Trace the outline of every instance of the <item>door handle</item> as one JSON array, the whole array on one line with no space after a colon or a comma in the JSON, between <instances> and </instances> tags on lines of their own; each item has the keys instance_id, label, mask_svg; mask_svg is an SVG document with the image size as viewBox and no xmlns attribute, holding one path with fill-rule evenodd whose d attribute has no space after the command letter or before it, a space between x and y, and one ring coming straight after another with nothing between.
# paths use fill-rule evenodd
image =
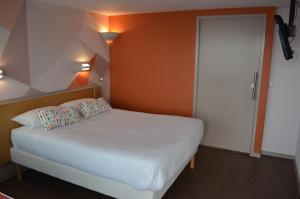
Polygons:
<instances>
[{"instance_id":1,"label":"door handle","mask_svg":"<svg viewBox=\"0 0 300 199\"><path fill-rule=\"evenodd\" d=\"M254 74L253 83L251 84L252 90L252 100L255 101L256 101L257 97L257 93L258 81L259 74L258 72L254 72Z\"/></svg>"}]
</instances>

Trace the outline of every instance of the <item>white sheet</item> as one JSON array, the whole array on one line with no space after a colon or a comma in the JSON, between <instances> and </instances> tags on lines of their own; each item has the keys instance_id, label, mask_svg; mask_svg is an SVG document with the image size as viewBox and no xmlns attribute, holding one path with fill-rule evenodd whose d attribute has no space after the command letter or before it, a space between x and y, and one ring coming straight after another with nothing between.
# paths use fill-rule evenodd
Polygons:
<instances>
[{"instance_id":1,"label":"white sheet","mask_svg":"<svg viewBox=\"0 0 300 199\"><path fill-rule=\"evenodd\" d=\"M201 120L175 116L159 115L134 112L113 109L112 111L98 115L87 120L83 120L78 123L63 127L47 131L41 128L20 127L12 131L12 140L14 147L28 152L46 159L70 166L88 173L109 179L124 183L138 190L145 190L156 191L161 189L168 180L170 180L196 150L202 138L203 132L203 124Z\"/></svg>"}]
</instances>

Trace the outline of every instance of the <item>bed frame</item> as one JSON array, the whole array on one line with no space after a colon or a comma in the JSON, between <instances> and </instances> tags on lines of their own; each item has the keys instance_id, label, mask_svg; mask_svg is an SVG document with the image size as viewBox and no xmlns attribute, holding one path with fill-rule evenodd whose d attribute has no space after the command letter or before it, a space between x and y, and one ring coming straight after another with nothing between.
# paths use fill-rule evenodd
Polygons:
<instances>
[{"instance_id":1,"label":"bed frame","mask_svg":"<svg viewBox=\"0 0 300 199\"><path fill-rule=\"evenodd\" d=\"M84 89L73 91L68 91L27 99L13 101L0 104L0 112L5 113L4 117L0 116L0 123L6 123L4 130L0 135L1 141L0 145L1 149L0 163L11 161L16 163L16 171L17 177L20 181L22 179L21 166L24 166L40 172L80 186L113 197L123 199L161 199L173 183L189 162L186 162L182 168L174 176L160 191L139 191L125 184L96 176L90 174L68 166L44 159L40 157L22 150L13 147L11 148L10 134L12 129L20 126L10 120L11 118L26 111L36 108L49 105L58 105L64 102L76 99L88 97L97 97L101 96L99 87L90 87ZM190 157L190 169L195 169L195 153Z\"/></svg>"},{"instance_id":2,"label":"bed frame","mask_svg":"<svg viewBox=\"0 0 300 199\"><path fill-rule=\"evenodd\" d=\"M11 130L21 126L17 123L10 120L17 115L33 109L45 106L54 105L58 105L65 102L72 100L83 98L93 98L101 96L101 87L86 87L81 89L73 90L68 90L50 93L39 96L31 97L0 102L0 136L0 165L4 165L10 161L10 149L12 145L11 140Z\"/></svg>"},{"instance_id":3,"label":"bed frame","mask_svg":"<svg viewBox=\"0 0 300 199\"><path fill-rule=\"evenodd\" d=\"M112 197L122 199L161 199L183 170L189 162L186 163L161 190L157 191L140 191L133 188L125 184L115 181L93 175L68 166L44 159L38 156L29 153L22 150L17 149L13 147L10 151L11 155L12 161L16 163L16 167L17 177L20 181L22 179L22 175L20 165L22 165L37 171L80 186ZM190 164L190 168L194 168L194 157L195 156L191 157L193 164Z\"/></svg>"}]
</instances>

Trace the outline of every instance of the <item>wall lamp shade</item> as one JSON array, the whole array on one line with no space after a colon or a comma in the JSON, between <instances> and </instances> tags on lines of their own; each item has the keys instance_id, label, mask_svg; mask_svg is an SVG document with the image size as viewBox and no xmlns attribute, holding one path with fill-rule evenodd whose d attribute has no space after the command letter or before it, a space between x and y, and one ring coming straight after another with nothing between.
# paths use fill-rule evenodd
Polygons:
<instances>
[{"instance_id":1,"label":"wall lamp shade","mask_svg":"<svg viewBox=\"0 0 300 199\"><path fill-rule=\"evenodd\" d=\"M0 69L0 79L3 79L4 75L4 73L2 69Z\"/></svg>"},{"instance_id":2,"label":"wall lamp shade","mask_svg":"<svg viewBox=\"0 0 300 199\"><path fill-rule=\"evenodd\" d=\"M89 71L91 67L92 66L88 63L82 63L81 66L81 71Z\"/></svg>"},{"instance_id":3,"label":"wall lamp shade","mask_svg":"<svg viewBox=\"0 0 300 199\"><path fill-rule=\"evenodd\" d=\"M106 41L112 41L116 39L120 34L121 33L113 32L101 32L101 34Z\"/></svg>"}]
</instances>

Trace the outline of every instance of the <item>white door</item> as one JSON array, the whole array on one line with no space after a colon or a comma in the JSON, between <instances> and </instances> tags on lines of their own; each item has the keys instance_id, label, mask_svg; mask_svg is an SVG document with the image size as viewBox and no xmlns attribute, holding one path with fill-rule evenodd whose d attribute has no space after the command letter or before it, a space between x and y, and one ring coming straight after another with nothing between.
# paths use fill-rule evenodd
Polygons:
<instances>
[{"instance_id":1,"label":"white door","mask_svg":"<svg viewBox=\"0 0 300 199\"><path fill-rule=\"evenodd\" d=\"M210 146L249 153L251 148L253 130L255 119L257 92L255 92L255 87L259 88L261 57L264 40L264 27L265 17L256 15L252 16L245 16L240 16L208 17L199 19L199 27L198 60L196 92L196 116L205 122L205 134L202 144Z\"/></svg>"}]
</instances>

